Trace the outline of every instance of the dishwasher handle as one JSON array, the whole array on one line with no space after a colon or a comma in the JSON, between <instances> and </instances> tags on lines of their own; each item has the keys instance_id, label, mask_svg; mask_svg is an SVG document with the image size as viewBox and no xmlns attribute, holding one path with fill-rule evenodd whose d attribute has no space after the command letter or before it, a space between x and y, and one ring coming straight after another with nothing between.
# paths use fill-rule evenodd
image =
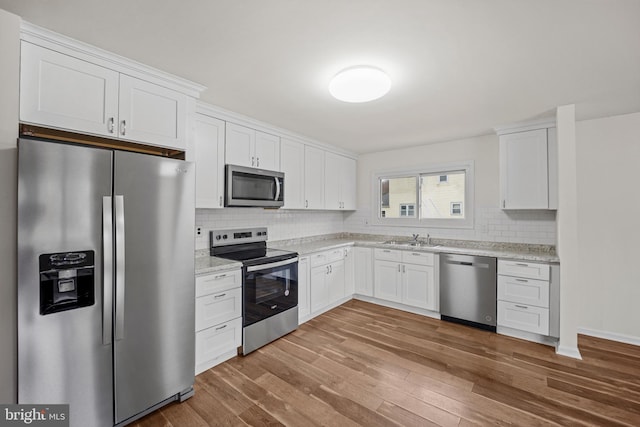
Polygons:
<instances>
[{"instance_id":1,"label":"dishwasher handle","mask_svg":"<svg viewBox=\"0 0 640 427\"><path fill-rule=\"evenodd\" d=\"M458 261L448 261L448 260L444 262L447 264L455 265L468 266L476 268L482 268L487 269L489 268L489 264L485 263L472 262Z\"/></svg>"}]
</instances>

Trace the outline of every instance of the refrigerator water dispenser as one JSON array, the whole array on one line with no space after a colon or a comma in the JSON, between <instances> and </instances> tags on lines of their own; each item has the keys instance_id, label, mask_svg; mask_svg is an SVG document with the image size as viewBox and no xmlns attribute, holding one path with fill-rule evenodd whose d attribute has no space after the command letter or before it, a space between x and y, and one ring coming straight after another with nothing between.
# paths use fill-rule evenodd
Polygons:
<instances>
[{"instance_id":1,"label":"refrigerator water dispenser","mask_svg":"<svg viewBox=\"0 0 640 427\"><path fill-rule=\"evenodd\" d=\"M94 305L95 301L94 282L94 251L79 251L48 254L39 255L40 291L40 314L44 315Z\"/></svg>"}]
</instances>

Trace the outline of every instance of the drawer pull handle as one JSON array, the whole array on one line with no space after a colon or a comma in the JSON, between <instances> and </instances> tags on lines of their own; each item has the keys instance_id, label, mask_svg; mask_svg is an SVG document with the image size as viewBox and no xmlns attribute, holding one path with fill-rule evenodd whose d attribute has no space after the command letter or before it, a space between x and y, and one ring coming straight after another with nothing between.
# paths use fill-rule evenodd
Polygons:
<instances>
[{"instance_id":1,"label":"drawer pull handle","mask_svg":"<svg viewBox=\"0 0 640 427\"><path fill-rule=\"evenodd\" d=\"M222 274L214 277L215 280L223 278L227 276L227 274Z\"/></svg>"},{"instance_id":2,"label":"drawer pull handle","mask_svg":"<svg viewBox=\"0 0 640 427\"><path fill-rule=\"evenodd\" d=\"M384 253L389 253L392 251L388 250L383 250Z\"/></svg>"},{"instance_id":3,"label":"drawer pull handle","mask_svg":"<svg viewBox=\"0 0 640 427\"><path fill-rule=\"evenodd\" d=\"M220 294L213 297L217 299L218 298L220 298L226 296L226 293L222 293L224 294Z\"/></svg>"},{"instance_id":4,"label":"drawer pull handle","mask_svg":"<svg viewBox=\"0 0 640 427\"><path fill-rule=\"evenodd\" d=\"M528 308L527 306L519 305L515 305L515 307L524 309L528 309Z\"/></svg>"},{"instance_id":5,"label":"drawer pull handle","mask_svg":"<svg viewBox=\"0 0 640 427\"><path fill-rule=\"evenodd\" d=\"M524 279L515 279L516 281L521 282L528 283L528 280Z\"/></svg>"},{"instance_id":6,"label":"drawer pull handle","mask_svg":"<svg viewBox=\"0 0 640 427\"><path fill-rule=\"evenodd\" d=\"M418 253L412 253L412 255L417 256L422 256L422 254Z\"/></svg>"},{"instance_id":7,"label":"drawer pull handle","mask_svg":"<svg viewBox=\"0 0 640 427\"><path fill-rule=\"evenodd\" d=\"M529 267L529 264L523 263L516 263L515 265L519 266L528 267Z\"/></svg>"},{"instance_id":8,"label":"drawer pull handle","mask_svg":"<svg viewBox=\"0 0 640 427\"><path fill-rule=\"evenodd\" d=\"M216 331L221 330L227 327L226 323L225 325L223 325L219 327L218 327L215 329Z\"/></svg>"}]
</instances>

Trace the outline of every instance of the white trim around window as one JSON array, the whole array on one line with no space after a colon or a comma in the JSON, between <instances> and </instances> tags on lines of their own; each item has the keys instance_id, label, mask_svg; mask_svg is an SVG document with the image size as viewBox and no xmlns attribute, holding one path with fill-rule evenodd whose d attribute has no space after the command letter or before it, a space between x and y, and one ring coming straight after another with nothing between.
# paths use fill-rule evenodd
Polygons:
<instances>
[{"instance_id":1,"label":"white trim around window","mask_svg":"<svg viewBox=\"0 0 640 427\"><path fill-rule=\"evenodd\" d=\"M440 228L464 228L471 229L474 225L474 208L475 204L474 191L474 161L466 161L437 164L429 164L419 168L386 170L373 172L372 177L372 216L371 223L375 225L392 226ZM421 214L421 204L420 177L424 175L447 175L456 172L465 172L465 193L464 200L457 200L456 203L462 203L462 214L465 218L439 218L433 219L419 218ZM390 218L381 216L381 191L380 184L382 179L402 178L405 177L416 177L418 184L416 190L416 200L415 217Z\"/></svg>"}]
</instances>

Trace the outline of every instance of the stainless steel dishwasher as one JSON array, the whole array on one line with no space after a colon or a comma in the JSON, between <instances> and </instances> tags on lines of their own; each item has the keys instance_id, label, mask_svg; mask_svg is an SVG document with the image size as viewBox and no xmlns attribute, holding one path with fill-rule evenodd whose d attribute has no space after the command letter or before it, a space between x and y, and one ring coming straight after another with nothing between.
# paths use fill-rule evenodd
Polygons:
<instances>
[{"instance_id":1,"label":"stainless steel dishwasher","mask_svg":"<svg viewBox=\"0 0 640 427\"><path fill-rule=\"evenodd\" d=\"M497 262L496 258L453 254L440 254L440 308L442 320L464 324L496 332L496 302Z\"/></svg>"}]
</instances>

